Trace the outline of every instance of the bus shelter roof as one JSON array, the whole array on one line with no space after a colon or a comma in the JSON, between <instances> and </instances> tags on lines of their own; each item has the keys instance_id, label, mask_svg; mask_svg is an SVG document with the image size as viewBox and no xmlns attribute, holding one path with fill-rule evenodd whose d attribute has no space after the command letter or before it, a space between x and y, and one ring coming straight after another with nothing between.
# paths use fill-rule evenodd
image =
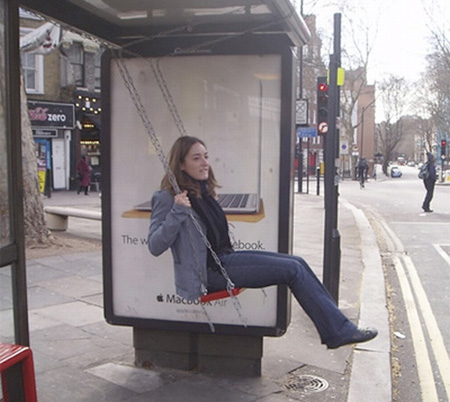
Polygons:
<instances>
[{"instance_id":1,"label":"bus shelter roof","mask_svg":"<svg viewBox=\"0 0 450 402\"><path fill-rule=\"evenodd\" d=\"M60 23L69 25L74 28L93 35L114 45L121 46L156 36L160 37L183 38L199 36L217 37L239 35L248 32L259 35L274 35L283 37L293 46L302 46L310 39L310 33L302 17L298 14L290 0L120 0L19 0L20 6L45 16Z\"/></svg>"}]
</instances>

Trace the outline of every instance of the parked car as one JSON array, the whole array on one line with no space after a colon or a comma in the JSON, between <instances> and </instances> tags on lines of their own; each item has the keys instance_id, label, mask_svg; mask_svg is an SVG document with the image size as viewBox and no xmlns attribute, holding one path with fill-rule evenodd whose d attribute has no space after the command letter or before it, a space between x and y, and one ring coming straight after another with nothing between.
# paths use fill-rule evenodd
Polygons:
<instances>
[{"instance_id":1,"label":"parked car","mask_svg":"<svg viewBox=\"0 0 450 402\"><path fill-rule=\"evenodd\" d=\"M393 166L390 171L390 174L392 178L400 178L402 175L402 173L398 166Z\"/></svg>"}]
</instances>

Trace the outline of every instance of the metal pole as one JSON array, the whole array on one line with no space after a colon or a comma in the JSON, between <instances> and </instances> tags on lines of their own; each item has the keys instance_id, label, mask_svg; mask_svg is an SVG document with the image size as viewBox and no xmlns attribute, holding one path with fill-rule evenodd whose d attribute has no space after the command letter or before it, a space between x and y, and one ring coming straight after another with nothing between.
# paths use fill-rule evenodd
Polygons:
<instances>
[{"instance_id":1,"label":"metal pole","mask_svg":"<svg viewBox=\"0 0 450 402\"><path fill-rule=\"evenodd\" d=\"M307 184L307 188L306 193L309 194L309 183L310 167L309 163L310 149L310 138L308 135L307 142L307 147L306 166L306 172Z\"/></svg>"},{"instance_id":2,"label":"metal pole","mask_svg":"<svg viewBox=\"0 0 450 402\"><path fill-rule=\"evenodd\" d=\"M329 100L330 104L328 122L329 129L326 136L325 169L325 224L324 247L324 257L323 280L324 285L329 291L334 300L338 303L339 295L340 261L340 234L337 228L338 216L338 188L339 178L338 174L339 158L339 140L336 122L339 112L339 88L337 84L337 72L340 62L340 14L335 14L335 30L334 34L335 42L335 54L330 56L330 61Z\"/></svg>"},{"instance_id":3,"label":"metal pole","mask_svg":"<svg viewBox=\"0 0 450 402\"><path fill-rule=\"evenodd\" d=\"M297 188L298 193L303 193L303 150L302 143L303 141L301 137L299 140L298 170L297 175L297 179L298 183ZM298 48L299 68L299 88L298 99L302 99L303 85L303 77L302 79L303 71L303 55L302 48ZM300 5L300 15L303 16L303 0L301 0Z\"/></svg>"},{"instance_id":4,"label":"metal pole","mask_svg":"<svg viewBox=\"0 0 450 402\"><path fill-rule=\"evenodd\" d=\"M298 164L297 171L297 179L298 183L297 190L298 188L298 193L302 193L303 191L303 155L302 138L299 139L298 150L298 156L297 160L298 160L297 166Z\"/></svg>"},{"instance_id":5,"label":"metal pole","mask_svg":"<svg viewBox=\"0 0 450 402\"><path fill-rule=\"evenodd\" d=\"M316 195L320 195L320 166L317 166L316 171L317 184L316 187Z\"/></svg>"},{"instance_id":6,"label":"metal pole","mask_svg":"<svg viewBox=\"0 0 450 402\"><path fill-rule=\"evenodd\" d=\"M363 107L362 109L361 122L361 144L360 157L361 159L364 155L363 154L364 136L364 114L367 108Z\"/></svg>"}]
</instances>

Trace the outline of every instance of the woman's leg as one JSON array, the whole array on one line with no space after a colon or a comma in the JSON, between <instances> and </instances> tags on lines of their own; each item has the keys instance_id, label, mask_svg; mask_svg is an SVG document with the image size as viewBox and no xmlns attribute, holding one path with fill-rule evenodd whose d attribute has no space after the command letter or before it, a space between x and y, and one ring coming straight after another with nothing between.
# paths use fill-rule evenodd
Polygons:
<instances>
[{"instance_id":1,"label":"woman's leg","mask_svg":"<svg viewBox=\"0 0 450 402\"><path fill-rule=\"evenodd\" d=\"M221 257L222 262L228 274L237 287L258 288L274 285L288 285L294 296L315 325L320 335L322 342L328 345L333 344L341 339L349 337L357 330L356 325L349 321L339 309L333 299L305 261L300 257L276 253L252 251L238 251ZM226 285L221 273L209 270L208 275L208 285L211 290L223 289Z\"/></svg>"}]
</instances>

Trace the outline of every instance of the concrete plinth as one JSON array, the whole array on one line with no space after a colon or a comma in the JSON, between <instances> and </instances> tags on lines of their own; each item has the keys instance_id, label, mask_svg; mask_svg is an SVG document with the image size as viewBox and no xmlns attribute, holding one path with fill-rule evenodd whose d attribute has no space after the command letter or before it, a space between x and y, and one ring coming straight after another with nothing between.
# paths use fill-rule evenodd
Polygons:
<instances>
[{"instance_id":1,"label":"concrete plinth","mask_svg":"<svg viewBox=\"0 0 450 402\"><path fill-rule=\"evenodd\" d=\"M149 367L153 366L183 370L196 370L200 372L251 377L261 376L261 365L263 346L263 338L259 336L246 336L215 334L201 334L182 331L176 331L134 328L135 364L140 367Z\"/></svg>"}]
</instances>

